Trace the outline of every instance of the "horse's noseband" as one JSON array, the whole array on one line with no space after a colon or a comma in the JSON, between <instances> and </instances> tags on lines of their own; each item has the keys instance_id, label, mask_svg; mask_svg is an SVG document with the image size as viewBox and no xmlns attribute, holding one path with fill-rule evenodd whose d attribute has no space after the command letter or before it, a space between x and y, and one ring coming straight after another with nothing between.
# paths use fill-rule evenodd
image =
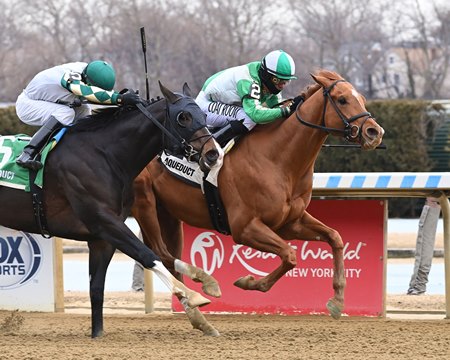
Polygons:
<instances>
[{"instance_id":1,"label":"horse's noseband","mask_svg":"<svg viewBox=\"0 0 450 360\"><path fill-rule=\"evenodd\" d=\"M369 118L373 118L369 111L363 112L348 118L344 115L336 104L331 95L331 91L337 83L342 82L347 82L344 80L336 80L327 88L323 88L324 102L324 106L322 112L322 117L321 121L322 125L317 125L306 121L300 117L296 108L296 112L295 110L297 120L304 124L304 125L322 130L328 133L336 132L338 133L342 133L344 138L348 141L363 137L362 136L362 126ZM336 112L344 124L344 129L331 128L326 126L325 121L325 115L328 101L330 102ZM361 117L365 117L365 118L361 127L357 125L352 123Z\"/></svg>"}]
</instances>

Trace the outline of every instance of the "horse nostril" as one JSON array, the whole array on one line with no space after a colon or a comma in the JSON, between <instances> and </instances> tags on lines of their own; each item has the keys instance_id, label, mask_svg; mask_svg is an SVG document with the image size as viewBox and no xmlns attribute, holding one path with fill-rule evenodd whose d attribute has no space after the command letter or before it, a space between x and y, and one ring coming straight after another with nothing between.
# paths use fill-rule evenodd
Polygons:
<instances>
[{"instance_id":1,"label":"horse nostril","mask_svg":"<svg viewBox=\"0 0 450 360\"><path fill-rule=\"evenodd\" d=\"M218 157L219 159L219 154L217 150L209 150L205 155L205 156L207 160L210 164L217 162Z\"/></svg>"},{"instance_id":2,"label":"horse nostril","mask_svg":"<svg viewBox=\"0 0 450 360\"><path fill-rule=\"evenodd\" d=\"M366 133L370 138L374 138L378 137L379 133L380 133L379 130L373 127L369 127L366 131Z\"/></svg>"}]
</instances>

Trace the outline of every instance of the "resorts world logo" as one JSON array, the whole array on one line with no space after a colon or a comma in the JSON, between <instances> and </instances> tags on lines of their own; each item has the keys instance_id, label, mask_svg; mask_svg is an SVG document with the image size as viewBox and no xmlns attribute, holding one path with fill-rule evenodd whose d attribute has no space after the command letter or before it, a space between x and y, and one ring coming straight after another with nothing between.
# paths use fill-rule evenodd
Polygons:
<instances>
[{"instance_id":1,"label":"resorts world logo","mask_svg":"<svg viewBox=\"0 0 450 360\"><path fill-rule=\"evenodd\" d=\"M222 242L220 238L215 233L211 232L201 232L194 240L191 249L191 253L190 255L192 264L201 268L208 274L210 275L217 269L221 268L224 260L224 247Z\"/></svg>"},{"instance_id":2,"label":"resorts world logo","mask_svg":"<svg viewBox=\"0 0 450 360\"><path fill-rule=\"evenodd\" d=\"M225 250L224 244L219 236L212 232L202 232L197 235L193 241L190 253L190 260L193 265L203 269L207 273L211 275L222 267L224 261L229 264L239 264L253 275L262 276L268 276L267 270L272 268L278 266L279 262L277 255L256 250L246 246L238 244L227 245L227 250ZM333 256L331 248L319 246L317 242L304 241L297 244L287 243L296 251L298 261L302 262L309 261L315 261L315 267L321 267L321 261L332 260ZM358 262L362 261L362 252L367 243L359 241L355 244L345 243L343 251L344 260Z\"/></svg>"},{"instance_id":3,"label":"resorts world logo","mask_svg":"<svg viewBox=\"0 0 450 360\"><path fill-rule=\"evenodd\" d=\"M23 232L14 232L14 236L11 236L10 233L3 231L0 235L0 290L17 288L21 286L33 278L39 269L42 262L42 252L38 243L31 234Z\"/></svg>"}]
</instances>

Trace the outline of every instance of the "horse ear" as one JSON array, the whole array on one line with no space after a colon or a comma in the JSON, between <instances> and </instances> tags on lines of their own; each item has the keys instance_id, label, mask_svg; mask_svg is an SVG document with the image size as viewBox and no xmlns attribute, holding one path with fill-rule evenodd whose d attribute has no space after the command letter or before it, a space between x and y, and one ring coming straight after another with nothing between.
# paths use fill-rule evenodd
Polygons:
<instances>
[{"instance_id":1,"label":"horse ear","mask_svg":"<svg viewBox=\"0 0 450 360\"><path fill-rule=\"evenodd\" d=\"M160 81L158 81L160 89L165 98L172 104L176 102L177 101L179 97L171 91L165 87L164 87Z\"/></svg>"},{"instance_id":2,"label":"horse ear","mask_svg":"<svg viewBox=\"0 0 450 360\"><path fill-rule=\"evenodd\" d=\"M326 88L328 83L330 82L329 79L328 79L325 77L312 74L310 74L314 81L323 87Z\"/></svg>"},{"instance_id":3,"label":"horse ear","mask_svg":"<svg viewBox=\"0 0 450 360\"><path fill-rule=\"evenodd\" d=\"M185 96L192 97L192 92L190 88L187 83L186 81L183 86L183 93Z\"/></svg>"}]
</instances>

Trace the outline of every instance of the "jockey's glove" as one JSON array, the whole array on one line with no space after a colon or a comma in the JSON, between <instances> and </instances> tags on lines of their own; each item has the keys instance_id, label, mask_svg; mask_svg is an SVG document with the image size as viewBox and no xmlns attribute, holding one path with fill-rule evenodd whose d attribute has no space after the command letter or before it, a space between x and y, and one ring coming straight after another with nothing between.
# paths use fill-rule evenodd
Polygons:
<instances>
[{"instance_id":1,"label":"jockey's glove","mask_svg":"<svg viewBox=\"0 0 450 360\"><path fill-rule=\"evenodd\" d=\"M135 92L131 90L123 93L119 93L117 100L118 105L122 105L124 106L131 105L135 105L142 102L142 100L140 97L138 92Z\"/></svg>"},{"instance_id":2,"label":"jockey's glove","mask_svg":"<svg viewBox=\"0 0 450 360\"><path fill-rule=\"evenodd\" d=\"M233 131L233 132L235 135L239 135L247 133L249 131L247 127L243 124L243 120L239 120L235 121L230 121L230 126Z\"/></svg>"},{"instance_id":3,"label":"jockey's glove","mask_svg":"<svg viewBox=\"0 0 450 360\"><path fill-rule=\"evenodd\" d=\"M303 95L298 95L300 96L296 96L292 101L291 105L289 106L290 110L290 114L293 114L296 110L299 105L305 101L305 99Z\"/></svg>"}]
</instances>

